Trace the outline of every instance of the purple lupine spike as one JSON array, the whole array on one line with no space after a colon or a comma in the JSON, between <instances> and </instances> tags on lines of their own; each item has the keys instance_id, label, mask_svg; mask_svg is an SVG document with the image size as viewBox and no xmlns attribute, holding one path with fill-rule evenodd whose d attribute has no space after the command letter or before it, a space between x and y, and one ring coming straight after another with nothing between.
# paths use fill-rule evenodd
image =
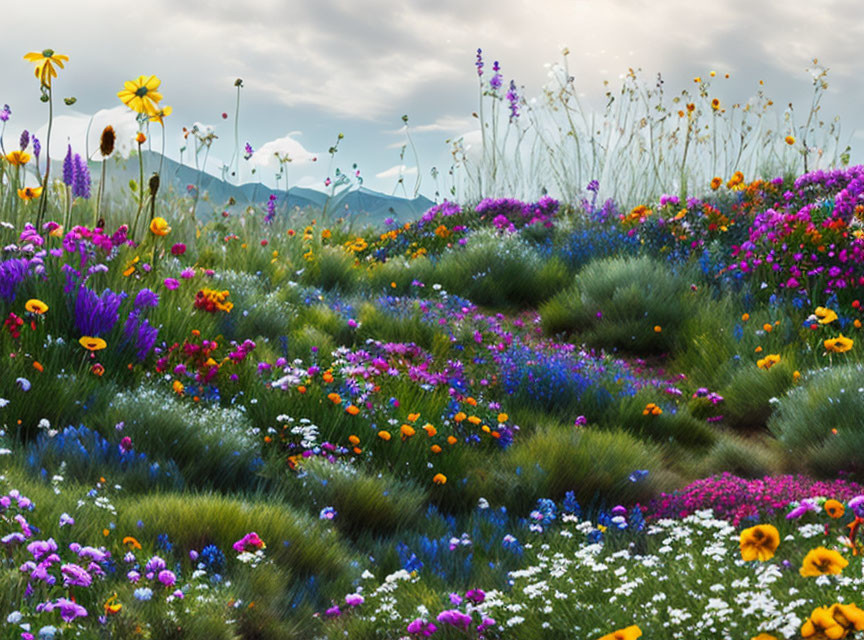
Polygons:
<instances>
[{"instance_id":1,"label":"purple lupine spike","mask_svg":"<svg viewBox=\"0 0 864 640\"><path fill-rule=\"evenodd\" d=\"M91 179L88 165L86 161L82 159L79 154L75 154L73 164L73 176L72 191L74 196L87 199L91 196Z\"/></svg>"},{"instance_id":2,"label":"purple lupine spike","mask_svg":"<svg viewBox=\"0 0 864 640\"><path fill-rule=\"evenodd\" d=\"M34 155L38 164L39 159L41 151L41 143L37 137L33 134L32 140Z\"/></svg>"},{"instance_id":3,"label":"purple lupine spike","mask_svg":"<svg viewBox=\"0 0 864 640\"><path fill-rule=\"evenodd\" d=\"M30 134L26 129L22 131L20 138L19 143L21 151L25 151L29 144L30 140Z\"/></svg>"},{"instance_id":4,"label":"purple lupine spike","mask_svg":"<svg viewBox=\"0 0 864 640\"><path fill-rule=\"evenodd\" d=\"M518 105L519 97L516 88L515 82L511 80L506 97L509 103L510 112L510 122L519 117Z\"/></svg>"},{"instance_id":5,"label":"purple lupine spike","mask_svg":"<svg viewBox=\"0 0 864 640\"><path fill-rule=\"evenodd\" d=\"M64 159L63 166L63 181L66 186L72 186L74 179L74 166L71 145L67 145L67 153Z\"/></svg>"},{"instance_id":6,"label":"purple lupine spike","mask_svg":"<svg viewBox=\"0 0 864 640\"><path fill-rule=\"evenodd\" d=\"M126 296L125 292L118 294L106 288L100 296L84 285L80 285L76 297L74 311L76 328L82 335L91 336L100 336L109 333L119 319L118 312L121 303Z\"/></svg>"},{"instance_id":7,"label":"purple lupine spike","mask_svg":"<svg viewBox=\"0 0 864 640\"><path fill-rule=\"evenodd\" d=\"M482 51L479 47L477 50L475 66L476 66L477 70L478 77L483 75L483 67L484 65L482 57Z\"/></svg>"}]
</instances>

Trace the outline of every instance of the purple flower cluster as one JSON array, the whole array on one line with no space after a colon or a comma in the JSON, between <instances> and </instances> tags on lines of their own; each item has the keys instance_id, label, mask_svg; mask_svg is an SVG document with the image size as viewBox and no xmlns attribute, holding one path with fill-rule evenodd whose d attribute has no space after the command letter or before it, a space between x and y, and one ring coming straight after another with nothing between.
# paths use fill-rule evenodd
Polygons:
<instances>
[{"instance_id":1,"label":"purple flower cluster","mask_svg":"<svg viewBox=\"0 0 864 640\"><path fill-rule=\"evenodd\" d=\"M799 475L767 476L761 479L749 480L727 473L695 481L681 490L669 494L662 494L652 501L648 508L649 518L684 518L699 510L713 509L715 517L729 520L737 527L744 519L761 519L786 510L790 503L821 496L847 501L864 493L864 486L844 480L822 481Z\"/></svg>"},{"instance_id":2,"label":"purple flower cluster","mask_svg":"<svg viewBox=\"0 0 864 640\"><path fill-rule=\"evenodd\" d=\"M458 204L445 200L442 203L435 205L427 210L420 219L417 224L418 227L422 227L439 217L444 218L451 217L462 213L462 209Z\"/></svg>"},{"instance_id":3,"label":"purple flower cluster","mask_svg":"<svg viewBox=\"0 0 864 640\"><path fill-rule=\"evenodd\" d=\"M73 196L88 199L91 194L91 179L88 165L86 161L82 159L80 155L72 153L71 145L67 145L67 153L63 165L63 183L71 188Z\"/></svg>"},{"instance_id":4,"label":"purple flower cluster","mask_svg":"<svg viewBox=\"0 0 864 640\"><path fill-rule=\"evenodd\" d=\"M94 337L104 335L111 331L119 319L118 309L126 296L126 292L116 293L106 288L101 295L83 285L78 286L74 307L75 325L81 335Z\"/></svg>"},{"instance_id":5,"label":"purple flower cluster","mask_svg":"<svg viewBox=\"0 0 864 640\"><path fill-rule=\"evenodd\" d=\"M270 194L267 205L267 212L264 219L265 223L272 223L276 213L276 208L277 196L274 194Z\"/></svg>"},{"instance_id":6,"label":"purple flower cluster","mask_svg":"<svg viewBox=\"0 0 864 640\"><path fill-rule=\"evenodd\" d=\"M480 215L480 220L489 219L497 229L513 232L524 227L539 223L548 228L553 227L553 220L558 212L559 206L558 200L545 196L534 203L525 203L519 200L511 198L487 198L481 201L475 208L476 213Z\"/></svg>"}]
</instances>

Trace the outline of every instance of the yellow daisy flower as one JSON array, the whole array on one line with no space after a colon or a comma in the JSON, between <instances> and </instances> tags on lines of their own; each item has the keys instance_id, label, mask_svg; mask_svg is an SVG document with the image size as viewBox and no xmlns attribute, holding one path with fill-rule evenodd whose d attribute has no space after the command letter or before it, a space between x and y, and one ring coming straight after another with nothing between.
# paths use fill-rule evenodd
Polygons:
<instances>
[{"instance_id":1,"label":"yellow daisy flower","mask_svg":"<svg viewBox=\"0 0 864 640\"><path fill-rule=\"evenodd\" d=\"M124 89L117 93L117 97L127 106L138 113L143 113L151 117L158 115L157 103L163 98L162 94L157 91L161 83L160 79L153 75L148 77L141 75L137 80L124 82Z\"/></svg>"}]
</instances>

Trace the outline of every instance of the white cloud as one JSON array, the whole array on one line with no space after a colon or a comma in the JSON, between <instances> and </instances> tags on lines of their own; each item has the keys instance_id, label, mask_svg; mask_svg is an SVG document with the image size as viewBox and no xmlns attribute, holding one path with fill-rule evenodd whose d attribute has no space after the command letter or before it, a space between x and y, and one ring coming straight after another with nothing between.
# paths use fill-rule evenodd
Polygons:
<instances>
[{"instance_id":1,"label":"white cloud","mask_svg":"<svg viewBox=\"0 0 864 640\"><path fill-rule=\"evenodd\" d=\"M295 131L285 136L268 142L260 146L248 162L259 169L270 168L278 171L280 163L275 154L278 153L283 156L287 153L291 160L289 165L302 165L317 162L318 154L309 151L298 141L293 137L301 134Z\"/></svg>"},{"instance_id":2,"label":"white cloud","mask_svg":"<svg viewBox=\"0 0 864 640\"><path fill-rule=\"evenodd\" d=\"M400 174L404 176L415 175L417 174L417 167L406 167L406 165L396 165L388 169L379 173L375 174L375 177L381 179L398 178Z\"/></svg>"}]
</instances>

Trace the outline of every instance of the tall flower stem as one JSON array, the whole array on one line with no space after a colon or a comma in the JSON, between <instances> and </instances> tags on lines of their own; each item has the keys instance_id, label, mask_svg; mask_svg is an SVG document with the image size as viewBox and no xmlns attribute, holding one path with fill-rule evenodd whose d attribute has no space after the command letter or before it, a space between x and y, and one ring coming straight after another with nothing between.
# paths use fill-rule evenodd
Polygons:
<instances>
[{"instance_id":1,"label":"tall flower stem","mask_svg":"<svg viewBox=\"0 0 864 640\"><path fill-rule=\"evenodd\" d=\"M46 210L47 202L47 189L50 171L50 144L53 121L53 92L51 86L47 86L47 91L49 107L49 116L46 140L46 168L42 183L42 196L40 199L39 210L37 218L37 229L41 228L42 221Z\"/></svg>"},{"instance_id":2,"label":"tall flower stem","mask_svg":"<svg viewBox=\"0 0 864 640\"><path fill-rule=\"evenodd\" d=\"M142 142L138 141L139 176L138 191L139 198L138 207L133 227L133 238L136 233L137 235L138 224L142 210L144 201L143 190L143 167L142 146Z\"/></svg>"},{"instance_id":3,"label":"tall flower stem","mask_svg":"<svg viewBox=\"0 0 864 640\"><path fill-rule=\"evenodd\" d=\"M101 169L101 177L98 192L94 218L92 227L95 227L98 222L103 198L106 178L106 168L107 158L103 158Z\"/></svg>"}]
</instances>

